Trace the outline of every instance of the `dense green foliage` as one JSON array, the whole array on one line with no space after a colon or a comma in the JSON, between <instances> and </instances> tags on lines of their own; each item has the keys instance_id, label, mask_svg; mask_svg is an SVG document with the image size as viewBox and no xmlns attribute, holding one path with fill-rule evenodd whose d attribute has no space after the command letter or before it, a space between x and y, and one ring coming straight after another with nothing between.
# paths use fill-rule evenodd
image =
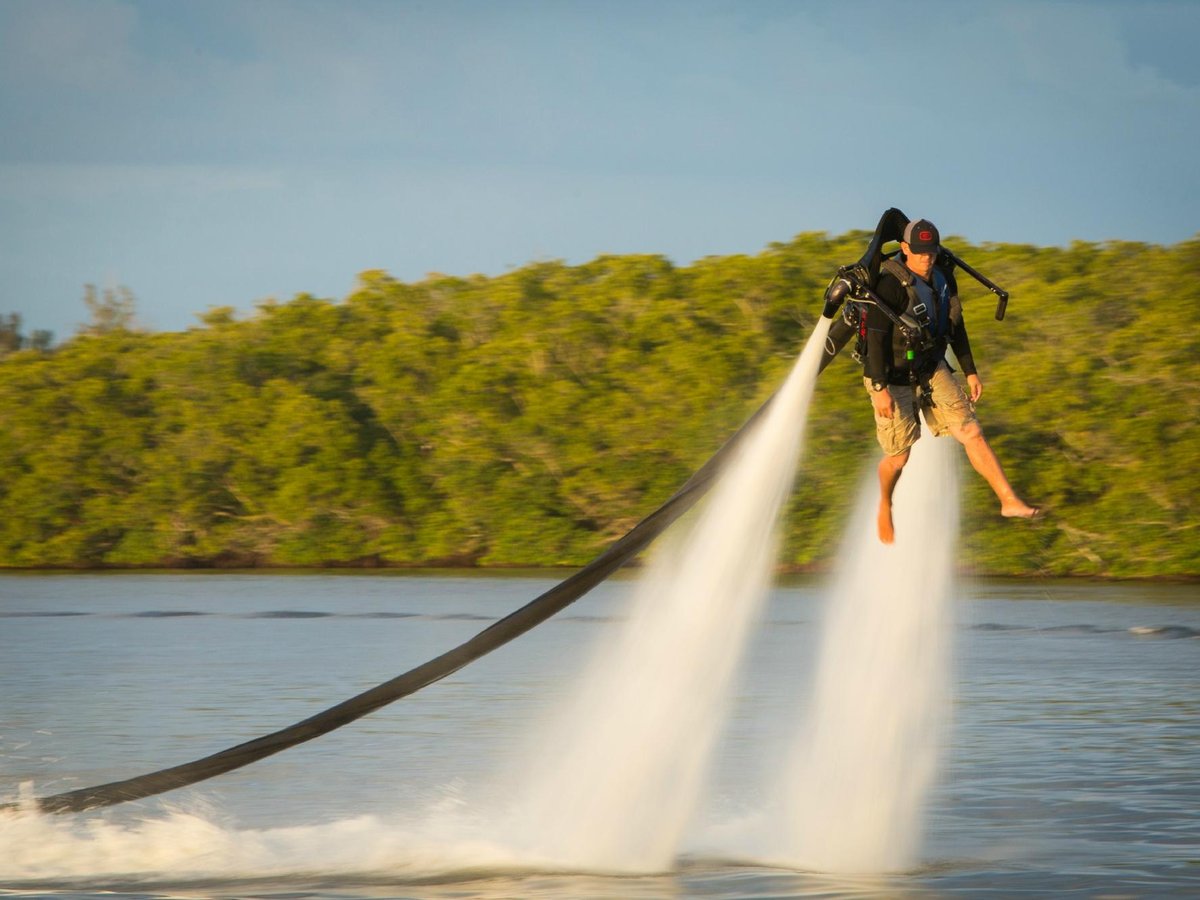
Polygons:
<instances>
[{"instance_id":1,"label":"dense green foliage","mask_svg":"<svg viewBox=\"0 0 1200 900\"><path fill-rule=\"evenodd\" d=\"M99 324L57 348L10 348L0 363L0 566L424 564L437 563L571 565L583 563L665 499L779 383L819 313L823 289L838 265L859 258L867 233L834 237L808 233L751 257L709 258L681 268L657 256L602 257L580 266L540 262L495 278L434 276L411 285L371 271L342 303L302 295L286 303L267 303L245 322L218 308L188 332L152 334L132 330L128 297L89 298ZM994 322L992 297L965 276L961 287L985 389L979 416L1017 489L1052 512L1042 523L1006 521L982 481L965 473L963 563L979 572L1143 576L1200 574L1200 391L1200 239L1169 247L1122 243L1046 248L947 242L1013 295L1007 320ZM784 562L818 567L837 553L843 521L875 447L870 409L847 351L821 377L805 461L788 519Z\"/></svg>"}]
</instances>

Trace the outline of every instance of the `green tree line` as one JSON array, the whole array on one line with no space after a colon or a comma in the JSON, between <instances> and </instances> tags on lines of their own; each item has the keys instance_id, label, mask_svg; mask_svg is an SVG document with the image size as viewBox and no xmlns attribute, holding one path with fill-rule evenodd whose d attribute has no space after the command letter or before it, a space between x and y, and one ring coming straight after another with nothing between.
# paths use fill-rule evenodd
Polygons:
<instances>
[{"instance_id":1,"label":"green tree line","mask_svg":"<svg viewBox=\"0 0 1200 900\"><path fill-rule=\"evenodd\" d=\"M752 256L710 257L683 267L650 255L605 256L581 265L538 262L496 277L434 275L410 285L373 270L340 302L306 295L264 304L244 320L225 308L210 310L187 332L151 333L134 329L131 295L87 296L95 325L59 346L10 339L0 362L0 567L416 565L580 565L669 496L780 383L819 315L823 290L838 266L859 258L869 234L844 235L804 234ZM1018 490L1050 511L1042 523L1003 521L985 484L964 474L962 564L977 573L1143 577L1200 575L1200 337L1200 242L1199 238L1171 246L1108 242L1056 248L946 240L958 254L1013 294L1006 320L994 321L992 296L967 277L960 278L972 341L986 389L979 411L986 431ZM803 465L784 526L784 564L816 569L830 563L867 464L877 457L870 407L848 349L820 378Z\"/></svg>"}]
</instances>

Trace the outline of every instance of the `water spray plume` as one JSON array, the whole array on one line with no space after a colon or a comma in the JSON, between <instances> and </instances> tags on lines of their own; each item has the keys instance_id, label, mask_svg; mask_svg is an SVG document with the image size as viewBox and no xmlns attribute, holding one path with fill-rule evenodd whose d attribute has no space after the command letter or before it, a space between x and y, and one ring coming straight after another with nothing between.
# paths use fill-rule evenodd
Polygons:
<instances>
[{"instance_id":1,"label":"water spray plume","mask_svg":"<svg viewBox=\"0 0 1200 900\"><path fill-rule=\"evenodd\" d=\"M812 700L788 766L779 775L781 785L770 794L783 800L771 813L764 840L773 861L817 871L845 873L878 873L904 870L916 862L922 834L924 804L935 777L938 752L949 703L953 578L958 512L955 441L925 437L918 442L894 495L896 543L886 547L874 536L878 488L874 472L864 476L859 503L839 557L841 564L824 621Z\"/></svg>"},{"instance_id":2,"label":"water spray plume","mask_svg":"<svg viewBox=\"0 0 1200 900\"><path fill-rule=\"evenodd\" d=\"M776 524L792 485L828 322L821 320L767 413L732 458L696 519L677 526L635 589L627 621L597 653L566 708L535 741L546 751L536 755L520 795L520 820L515 826L532 853L555 865L605 871L661 871L671 868L703 786L704 776L726 707L734 674L769 587L776 560Z\"/></svg>"}]
</instances>

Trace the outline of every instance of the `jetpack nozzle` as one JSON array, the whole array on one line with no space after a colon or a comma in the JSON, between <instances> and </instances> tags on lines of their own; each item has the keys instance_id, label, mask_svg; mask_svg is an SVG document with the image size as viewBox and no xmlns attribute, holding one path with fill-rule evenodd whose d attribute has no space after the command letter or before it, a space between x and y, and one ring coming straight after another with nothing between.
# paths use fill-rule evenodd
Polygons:
<instances>
[{"instance_id":1,"label":"jetpack nozzle","mask_svg":"<svg viewBox=\"0 0 1200 900\"><path fill-rule=\"evenodd\" d=\"M825 292L824 301L823 316L828 319L833 319L846 298L853 290L853 284L845 277L839 274L830 284Z\"/></svg>"}]
</instances>

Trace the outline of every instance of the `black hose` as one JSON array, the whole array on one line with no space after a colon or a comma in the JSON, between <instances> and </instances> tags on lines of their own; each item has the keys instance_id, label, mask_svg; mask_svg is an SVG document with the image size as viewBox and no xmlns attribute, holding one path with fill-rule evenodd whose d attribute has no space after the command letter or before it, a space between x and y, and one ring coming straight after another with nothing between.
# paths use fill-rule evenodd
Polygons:
<instances>
[{"instance_id":1,"label":"black hose","mask_svg":"<svg viewBox=\"0 0 1200 900\"><path fill-rule=\"evenodd\" d=\"M127 779L35 799L36 809L46 813L74 813L140 799L190 785L242 767L335 730L447 676L528 631L574 602L632 559L707 492L724 461L772 401L770 397L674 495L578 572L455 648L392 679L291 726L194 761ZM23 807L20 803L0 804L0 811L14 811Z\"/></svg>"}]
</instances>

